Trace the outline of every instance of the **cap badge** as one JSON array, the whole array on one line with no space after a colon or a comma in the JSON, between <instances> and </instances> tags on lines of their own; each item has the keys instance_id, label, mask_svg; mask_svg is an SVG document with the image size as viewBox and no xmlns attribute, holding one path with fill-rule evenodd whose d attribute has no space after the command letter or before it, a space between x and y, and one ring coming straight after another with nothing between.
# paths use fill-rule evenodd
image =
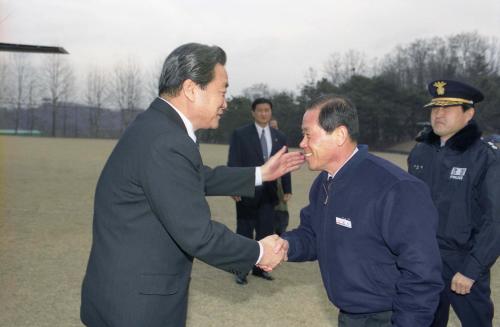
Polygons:
<instances>
[{"instance_id":1,"label":"cap badge","mask_svg":"<svg viewBox=\"0 0 500 327\"><path fill-rule=\"evenodd\" d=\"M437 81L432 85L436 87L436 91L437 95L443 95L445 94L445 90L444 86L448 85L447 84L446 82L442 81Z\"/></svg>"}]
</instances>

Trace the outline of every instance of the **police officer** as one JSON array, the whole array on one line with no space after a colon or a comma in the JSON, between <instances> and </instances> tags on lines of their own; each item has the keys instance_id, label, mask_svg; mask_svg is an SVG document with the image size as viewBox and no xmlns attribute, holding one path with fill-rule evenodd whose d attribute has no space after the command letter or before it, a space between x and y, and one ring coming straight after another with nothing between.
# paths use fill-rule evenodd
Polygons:
<instances>
[{"instance_id":1,"label":"police officer","mask_svg":"<svg viewBox=\"0 0 500 327\"><path fill-rule=\"evenodd\" d=\"M499 152L496 146L481 139L481 131L473 118L476 104L485 98L480 91L464 83L450 80L436 80L427 86L433 100L424 107L431 110L430 117L432 129L424 133L417 138L418 143L411 152L408 161L409 172L421 179L430 187L433 200L439 212L439 223L437 236L443 263L443 278L446 286L441 295L433 326L447 326L450 303L464 327L492 326L493 312L493 305L490 295L490 268L495 263L500 251L500 163Z\"/></svg>"}]
</instances>

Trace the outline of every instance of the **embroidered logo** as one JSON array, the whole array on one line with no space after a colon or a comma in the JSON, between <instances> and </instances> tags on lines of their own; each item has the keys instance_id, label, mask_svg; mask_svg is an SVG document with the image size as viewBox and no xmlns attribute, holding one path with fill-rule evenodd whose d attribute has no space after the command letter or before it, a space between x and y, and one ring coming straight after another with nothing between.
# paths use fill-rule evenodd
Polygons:
<instances>
[{"instance_id":1,"label":"embroidered logo","mask_svg":"<svg viewBox=\"0 0 500 327\"><path fill-rule=\"evenodd\" d=\"M350 219L349 218L337 217L336 218L336 224L344 227L351 228L352 228L352 224Z\"/></svg>"},{"instance_id":2,"label":"embroidered logo","mask_svg":"<svg viewBox=\"0 0 500 327\"><path fill-rule=\"evenodd\" d=\"M445 87L447 84L446 82L442 81L438 81L433 84L433 85L436 89L436 93L441 96L445 94Z\"/></svg>"},{"instance_id":3,"label":"embroidered logo","mask_svg":"<svg viewBox=\"0 0 500 327\"><path fill-rule=\"evenodd\" d=\"M465 168L453 167L450 174L450 179L463 180L464 175L465 176L467 168Z\"/></svg>"}]
</instances>

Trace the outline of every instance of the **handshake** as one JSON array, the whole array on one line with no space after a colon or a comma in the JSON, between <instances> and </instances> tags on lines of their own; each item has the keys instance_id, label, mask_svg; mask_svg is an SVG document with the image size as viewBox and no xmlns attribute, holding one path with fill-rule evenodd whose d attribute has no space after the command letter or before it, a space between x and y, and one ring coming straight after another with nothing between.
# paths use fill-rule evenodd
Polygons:
<instances>
[{"instance_id":1,"label":"handshake","mask_svg":"<svg viewBox=\"0 0 500 327\"><path fill-rule=\"evenodd\" d=\"M256 265L263 270L267 272L270 272L282 262L288 260L287 253L288 253L289 245L288 241L279 237L278 235L270 235L258 241L262 245L263 251L262 256L260 260Z\"/></svg>"}]
</instances>

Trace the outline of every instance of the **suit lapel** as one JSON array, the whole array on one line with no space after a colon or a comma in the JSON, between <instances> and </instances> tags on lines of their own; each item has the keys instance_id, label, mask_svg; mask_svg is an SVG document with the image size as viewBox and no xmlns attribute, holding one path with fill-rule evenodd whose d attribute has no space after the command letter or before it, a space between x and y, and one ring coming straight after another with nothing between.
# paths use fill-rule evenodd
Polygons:
<instances>
[{"instance_id":1,"label":"suit lapel","mask_svg":"<svg viewBox=\"0 0 500 327\"><path fill-rule=\"evenodd\" d=\"M276 130L270 127L270 129L272 141L271 155L273 155L280 149L280 145L278 140L278 136Z\"/></svg>"},{"instance_id":2,"label":"suit lapel","mask_svg":"<svg viewBox=\"0 0 500 327\"><path fill-rule=\"evenodd\" d=\"M259 135L256 127L255 124L251 124L249 127L250 132L250 136L252 140L251 144L255 145L253 147L259 157L259 158L263 158L263 154L260 142L260 137Z\"/></svg>"}]
</instances>

